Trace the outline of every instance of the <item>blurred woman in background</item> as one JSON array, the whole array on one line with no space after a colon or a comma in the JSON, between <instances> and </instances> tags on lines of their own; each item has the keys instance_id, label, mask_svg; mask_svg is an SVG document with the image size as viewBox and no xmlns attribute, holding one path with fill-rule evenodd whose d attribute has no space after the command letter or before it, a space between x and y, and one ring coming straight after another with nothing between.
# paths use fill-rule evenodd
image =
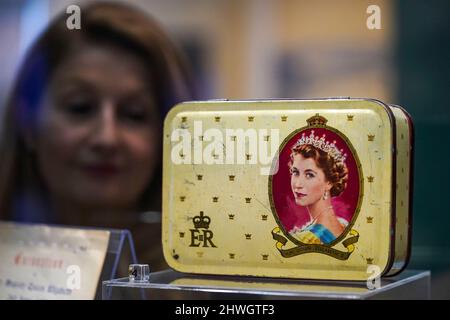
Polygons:
<instances>
[{"instance_id":1,"label":"blurred woman in background","mask_svg":"<svg viewBox=\"0 0 450 320\"><path fill-rule=\"evenodd\" d=\"M66 25L67 15L63 14L55 19L37 40L26 55L6 107L0 145L0 219L5 220L130 229L134 237L139 260L152 266L153 270L163 268L159 223L151 229L140 221L141 212L161 210L162 123L165 115L175 103L195 98L187 66L179 52L156 22L138 10L121 4L109 4L101 3L82 8L81 30L69 30Z\"/></svg>"}]
</instances>

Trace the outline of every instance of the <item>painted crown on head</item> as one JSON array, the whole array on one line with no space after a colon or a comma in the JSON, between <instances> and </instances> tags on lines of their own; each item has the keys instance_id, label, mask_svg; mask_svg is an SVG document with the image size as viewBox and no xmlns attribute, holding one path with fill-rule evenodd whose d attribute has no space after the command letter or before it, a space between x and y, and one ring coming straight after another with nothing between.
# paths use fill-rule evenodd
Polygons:
<instances>
[{"instance_id":1,"label":"painted crown on head","mask_svg":"<svg viewBox=\"0 0 450 320\"><path fill-rule=\"evenodd\" d=\"M313 129L308 137L303 133L301 138L297 141L293 147L293 149L300 146L305 145L311 145L325 152L330 156L337 162L345 162L347 155L343 153L343 149L339 150L336 146L336 141L330 142L325 140L325 134L321 135L323 137L315 136Z\"/></svg>"}]
</instances>

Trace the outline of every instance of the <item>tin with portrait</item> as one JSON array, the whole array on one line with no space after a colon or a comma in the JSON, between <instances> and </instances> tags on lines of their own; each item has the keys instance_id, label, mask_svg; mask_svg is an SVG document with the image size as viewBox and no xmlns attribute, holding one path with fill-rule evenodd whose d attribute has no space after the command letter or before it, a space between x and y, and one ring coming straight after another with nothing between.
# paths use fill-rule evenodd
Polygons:
<instances>
[{"instance_id":1,"label":"tin with portrait","mask_svg":"<svg viewBox=\"0 0 450 320\"><path fill-rule=\"evenodd\" d=\"M190 273L312 279L353 280L367 280L374 270L380 276L397 274L405 268L409 260L411 238L413 134L412 120L403 108L372 99L331 98L310 100L216 101L186 102L174 107L166 118L164 128L163 209L162 231L164 255L169 265L177 271Z\"/></svg>"}]
</instances>

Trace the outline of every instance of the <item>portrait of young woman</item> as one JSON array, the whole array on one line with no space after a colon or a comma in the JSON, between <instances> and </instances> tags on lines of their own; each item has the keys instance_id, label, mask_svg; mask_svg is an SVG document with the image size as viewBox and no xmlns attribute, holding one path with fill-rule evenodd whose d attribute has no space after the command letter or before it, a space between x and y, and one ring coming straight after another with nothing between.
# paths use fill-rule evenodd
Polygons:
<instances>
[{"instance_id":1,"label":"portrait of young woman","mask_svg":"<svg viewBox=\"0 0 450 320\"><path fill-rule=\"evenodd\" d=\"M295 238L304 243L328 244L337 238L343 231L348 224L348 221L341 217L337 216L331 202L331 197L339 196L343 192L346 187L348 176L348 171L345 165L345 156L336 151L333 155L331 152L326 152L318 146L317 147L304 139L295 144L292 149L290 166L291 182L292 191L296 204L306 208L309 214L310 220L308 223L302 226L295 224L288 232Z\"/></svg>"},{"instance_id":2,"label":"portrait of young woman","mask_svg":"<svg viewBox=\"0 0 450 320\"><path fill-rule=\"evenodd\" d=\"M0 147L0 219L5 220L127 229L132 231L139 260L152 265L154 270L165 266L161 251L160 224L150 227L140 222L141 212L161 210L162 125L165 114L176 103L195 98L188 66L184 57L168 36L153 18L135 8L120 3L97 3L82 8L82 27L78 30L68 30L65 12L55 18L27 52L4 110Z\"/></svg>"},{"instance_id":3,"label":"portrait of young woman","mask_svg":"<svg viewBox=\"0 0 450 320\"><path fill-rule=\"evenodd\" d=\"M356 160L351 149L337 133L325 128L308 128L295 133L290 137L288 137L280 153L279 160L280 164L287 164L287 170L280 169L272 178L272 192L271 196L273 209L277 213L277 218L284 230L285 234L295 242L303 244L316 244L327 245L332 243L344 234L356 213L360 194L359 177Z\"/></svg>"}]
</instances>

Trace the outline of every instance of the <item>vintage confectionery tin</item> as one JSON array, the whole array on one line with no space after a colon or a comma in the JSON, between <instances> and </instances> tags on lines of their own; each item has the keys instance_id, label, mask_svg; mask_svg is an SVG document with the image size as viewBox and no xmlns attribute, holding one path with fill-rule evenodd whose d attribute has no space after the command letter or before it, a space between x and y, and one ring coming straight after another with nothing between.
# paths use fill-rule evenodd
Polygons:
<instances>
[{"instance_id":1,"label":"vintage confectionery tin","mask_svg":"<svg viewBox=\"0 0 450 320\"><path fill-rule=\"evenodd\" d=\"M405 268L409 259L411 238L413 131L411 118L404 109L372 99L332 98L328 99L240 101L217 100L181 103L173 108L166 117L164 125L163 198L162 240L165 259L172 268L178 271L190 273L312 279L363 280L376 276L395 275Z\"/></svg>"}]
</instances>

